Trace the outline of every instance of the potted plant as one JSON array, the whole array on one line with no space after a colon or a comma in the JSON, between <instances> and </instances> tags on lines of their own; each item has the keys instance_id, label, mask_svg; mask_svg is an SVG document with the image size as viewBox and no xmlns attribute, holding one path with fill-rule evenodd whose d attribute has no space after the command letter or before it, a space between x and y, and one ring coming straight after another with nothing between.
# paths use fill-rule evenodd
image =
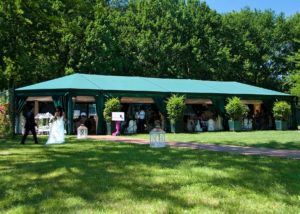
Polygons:
<instances>
[{"instance_id":1,"label":"potted plant","mask_svg":"<svg viewBox=\"0 0 300 214\"><path fill-rule=\"evenodd\" d=\"M106 125L107 135L111 135L111 132L112 112L119 112L121 109L121 104L119 99L117 98L109 98L105 103L105 105L103 113L104 118L106 122Z\"/></svg>"},{"instance_id":2,"label":"potted plant","mask_svg":"<svg viewBox=\"0 0 300 214\"><path fill-rule=\"evenodd\" d=\"M166 109L167 109L168 116L170 120L171 130L172 133L180 132L182 124L184 111L186 106L184 100L185 102L185 98L184 96L172 95L167 101Z\"/></svg>"},{"instance_id":3,"label":"potted plant","mask_svg":"<svg viewBox=\"0 0 300 214\"><path fill-rule=\"evenodd\" d=\"M278 101L280 102L275 102L273 108L273 114L274 114L276 130L287 130L287 121L291 112L291 106L285 101Z\"/></svg>"},{"instance_id":4,"label":"potted plant","mask_svg":"<svg viewBox=\"0 0 300 214\"><path fill-rule=\"evenodd\" d=\"M229 100L225 107L226 112L229 118L228 123L230 132L231 131L236 131L241 130L241 121L243 117L247 116L249 110L248 106L242 103L240 99L241 98L235 97L227 99Z\"/></svg>"}]
</instances>

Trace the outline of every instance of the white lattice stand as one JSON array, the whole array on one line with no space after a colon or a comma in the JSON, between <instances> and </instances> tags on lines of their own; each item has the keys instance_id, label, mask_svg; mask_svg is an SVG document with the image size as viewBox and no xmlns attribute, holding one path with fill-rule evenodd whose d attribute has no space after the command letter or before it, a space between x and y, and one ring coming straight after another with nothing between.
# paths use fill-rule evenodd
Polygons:
<instances>
[{"instance_id":1,"label":"white lattice stand","mask_svg":"<svg viewBox=\"0 0 300 214\"><path fill-rule=\"evenodd\" d=\"M155 128L151 130L150 135L150 147L153 148L162 148L166 146L165 139L165 131L164 131L160 128Z\"/></svg>"}]
</instances>

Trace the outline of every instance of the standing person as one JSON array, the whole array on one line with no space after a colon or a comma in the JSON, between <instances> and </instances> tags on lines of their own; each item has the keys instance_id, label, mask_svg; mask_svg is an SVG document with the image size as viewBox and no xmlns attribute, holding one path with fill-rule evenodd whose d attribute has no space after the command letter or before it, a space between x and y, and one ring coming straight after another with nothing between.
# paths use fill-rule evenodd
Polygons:
<instances>
[{"instance_id":1,"label":"standing person","mask_svg":"<svg viewBox=\"0 0 300 214\"><path fill-rule=\"evenodd\" d=\"M138 121L139 117L139 111L136 107L134 110L135 114L134 112L135 116L134 116L136 121Z\"/></svg>"},{"instance_id":2,"label":"standing person","mask_svg":"<svg viewBox=\"0 0 300 214\"><path fill-rule=\"evenodd\" d=\"M138 115L138 126L139 132L143 132L144 131L145 117L145 112L143 108L144 107L141 107L139 112Z\"/></svg>"},{"instance_id":3,"label":"standing person","mask_svg":"<svg viewBox=\"0 0 300 214\"><path fill-rule=\"evenodd\" d=\"M27 112L24 112L23 116L24 116L26 121L25 124L25 132L22 138L21 144L25 144L25 141L29 133L30 130L34 138L35 144L38 144L38 142L36 134L35 126L37 126L37 124L35 122L33 110L33 107L30 105Z\"/></svg>"},{"instance_id":4,"label":"standing person","mask_svg":"<svg viewBox=\"0 0 300 214\"><path fill-rule=\"evenodd\" d=\"M87 119L87 114L84 112L82 112L80 116L81 116L80 120L79 121L80 125L79 123L79 127L82 123L84 126L86 122L88 118Z\"/></svg>"},{"instance_id":5,"label":"standing person","mask_svg":"<svg viewBox=\"0 0 300 214\"><path fill-rule=\"evenodd\" d=\"M96 121L94 117L95 116L90 116L89 120L90 119L91 126L91 130L90 133L92 134L96 134Z\"/></svg>"},{"instance_id":6,"label":"standing person","mask_svg":"<svg viewBox=\"0 0 300 214\"><path fill-rule=\"evenodd\" d=\"M58 106L54 115L50 120L52 123L48 140L47 140L46 144L60 144L64 143L65 134L64 133L64 114L61 107L59 106Z\"/></svg>"}]
</instances>

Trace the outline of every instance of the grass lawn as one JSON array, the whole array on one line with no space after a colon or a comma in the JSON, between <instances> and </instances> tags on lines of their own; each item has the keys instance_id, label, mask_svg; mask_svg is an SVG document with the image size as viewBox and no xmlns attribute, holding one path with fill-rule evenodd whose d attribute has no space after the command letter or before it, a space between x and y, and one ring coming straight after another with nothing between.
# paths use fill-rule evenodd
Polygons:
<instances>
[{"instance_id":1,"label":"grass lawn","mask_svg":"<svg viewBox=\"0 0 300 214\"><path fill-rule=\"evenodd\" d=\"M177 134L167 133L166 138L167 141L192 142L203 143L235 145L240 146L262 147L266 148L287 149L300 149L300 131L250 131L248 132L209 132L197 133ZM136 135L132 135L131 137L141 138L145 139L149 139L149 134L138 134Z\"/></svg>"},{"instance_id":2,"label":"grass lawn","mask_svg":"<svg viewBox=\"0 0 300 214\"><path fill-rule=\"evenodd\" d=\"M0 213L198 213L298 213L300 209L300 161L276 158L253 156L245 156L196 150L168 148L160 149L150 149L149 146L95 141L78 141L74 138L68 138L67 143L62 145L34 145L32 141L24 145L19 145L19 140L0 140Z\"/></svg>"}]
</instances>

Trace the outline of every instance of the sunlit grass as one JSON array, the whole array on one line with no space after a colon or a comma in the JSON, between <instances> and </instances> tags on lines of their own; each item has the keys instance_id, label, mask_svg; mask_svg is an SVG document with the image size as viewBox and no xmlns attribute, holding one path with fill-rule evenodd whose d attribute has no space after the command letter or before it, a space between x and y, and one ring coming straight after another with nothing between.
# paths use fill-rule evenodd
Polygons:
<instances>
[{"instance_id":1,"label":"sunlit grass","mask_svg":"<svg viewBox=\"0 0 300 214\"><path fill-rule=\"evenodd\" d=\"M247 132L212 132L194 133L196 134L188 133L185 134L181 133L177 134L167 133L166 137L167 141L189 142L206 143L214 144L233 145L243 146L260 147L282 149L300 149L300 131L249 131ZM149 134L139 134L130 136L131 137L149 139Z\"/></svg>"},{"instance_id":2,"label":"sunlit grass","mask_svg":"<svg viewBox=\"0 0 300 214\"><path fill-rule=\"evenodd\" d=\"M254 156L245 156L195 150L170 148L158 149L152 149L148 146L96 141L79 141L74 138L68 138L66 144L46 146L42 144L36 145L29 141L24 145L19 145L19 140L0 140L0 213L298 213L300 209L300 162L295 160ZM41 143L45 143L45 139L40 139Z\"/></svg>"}]
</instances>

